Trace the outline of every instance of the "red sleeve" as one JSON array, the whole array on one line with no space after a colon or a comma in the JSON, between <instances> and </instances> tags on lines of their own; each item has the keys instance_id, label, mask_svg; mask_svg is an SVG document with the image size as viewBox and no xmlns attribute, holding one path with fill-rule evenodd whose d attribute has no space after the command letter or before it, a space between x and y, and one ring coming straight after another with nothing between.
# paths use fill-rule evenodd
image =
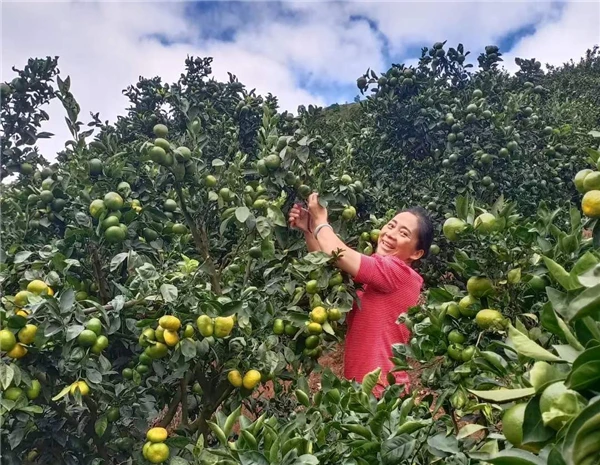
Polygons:
<instances>
[{"instance_id":1,"label":"red sleeve","mask_svg":"<svg viewBox=\"0 0 600 465\"><path fill-rule=\"evenodd\" d=\"M355 278L357 282L371 286L381 292L392 292L406 284L409 280L414 279L413 274L415 273L410 266L398 258L390 256L383 257L376 255L370 256L362 255L359 270Z\"/></svg>"}]
</instances>

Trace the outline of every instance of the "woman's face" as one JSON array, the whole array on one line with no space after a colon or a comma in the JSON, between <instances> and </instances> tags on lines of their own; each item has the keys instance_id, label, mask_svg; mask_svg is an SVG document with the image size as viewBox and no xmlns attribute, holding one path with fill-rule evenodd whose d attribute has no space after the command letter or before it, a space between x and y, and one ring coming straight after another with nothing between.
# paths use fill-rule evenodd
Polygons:
<instances>
[{"instance_id":1,"label":"woman's face","mask_svg":"<svg viewBox=\"0 0 600 465\"><path fill-rule=\"evenodd\" d=\"M395 256L408 263L417 260L423 255L424 251L418 248L418 235L419 221L417 216L409 212L403 212L398 214L382 228L378 241L376 253L382 256Z\"/></svg>"}]
</instances>

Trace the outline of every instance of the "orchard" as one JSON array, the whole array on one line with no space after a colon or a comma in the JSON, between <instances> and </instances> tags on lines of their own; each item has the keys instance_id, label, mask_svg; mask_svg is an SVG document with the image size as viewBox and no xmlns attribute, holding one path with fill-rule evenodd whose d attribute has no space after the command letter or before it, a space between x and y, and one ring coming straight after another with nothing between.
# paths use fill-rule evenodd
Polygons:
<instances>
[{"instance_id":1,"label":"orchard","mask_svg":"<svg viewBox=\"0 0 600 465\"><path fill-rule=\"evenodd\" d=\"M1 195L0 316L1 451L5 464L240 464L244 465L399 464L600 465L600 96L600 58L596 47L578 62L544 70L536 59L515 59L520 70L511 76L501 69L502 54L497 46L487 46L473 67L462 44L455 47L440 42L424 49L417 66L394 64L382 74L369 70L357 79L361 102L343 106L298 108L296 115L278 109L277 97L255 95L232 75L226 83L212 78L211 58L189 58L177 83L146 77L124 90L130 104L114 125L93 114L84 122L68 78L59 72L57 59L30 59L11 81L1 84L2 127L0 176L4 179ZM412 383L407 389L376 369L360 383L339 378L319 362L344 340L345 320L360 287L335 267L336 256L307 251L301 234L287 226L287 211L317 191L343 241L366 255L375 253L379 231L398 209L419 204L428 210L436 226L435 245L418 267L426 282L420 303L398 318L411 332L410 344L393 346L395 371L408 371ZM44 105L55 98L62 103L71 137L51 164L39 152L35 141L48 137ZM320 390L310 389L309 377L320 376ZM387 385L381 396L372 394L378 382Z\"/></svg>"}]
</instances>

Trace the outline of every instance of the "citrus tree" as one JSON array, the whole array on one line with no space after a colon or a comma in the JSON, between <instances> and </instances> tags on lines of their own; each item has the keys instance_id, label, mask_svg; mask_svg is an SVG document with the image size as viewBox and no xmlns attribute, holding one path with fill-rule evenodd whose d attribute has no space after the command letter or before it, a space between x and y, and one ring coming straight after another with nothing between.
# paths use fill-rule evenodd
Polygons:
<instances>
[{"instance_id":1,"label":"citrus tree","mask_svg":"<svg viewBox=\"0 0 600 465\"><path fill-rule=\"evenodd\" d=\"M11 85L2 85L3 153L14 153L5 171L19 173L17 181L3 186L2 213L13 220L3 226L2 325L3 448L7 462L18 463L24 458L34 463L116 463L124 460L162 462L172 455L192 456L186 447L226 443L243 404L250 416L284 417L298 402L281 392L297 389L297 380L313 371L323 350L342 335L339 323L352 304L353 284L332 267L332 257L317 253L307 255L299 234L288 228L285 215L290 206L318 190L343 238L352 242L358 209L367 194L361 181L353 177L353 166L345 147L335 147L342 155L333 157L334 144L302 127L310 115L278 114L276 100L249 93L234 76L226 84L210 78L210 59L189 59L180 81L169 86L157 79L143 79L125 91L132 105L115 125L103 124L95 114L85 130L69 82L56 74L56 61L32 60ZM34 146L43 99L35 97L40 88L63 101L72 138L52 166L39 157ZM275 381L273 401L251 396L266 381ZM177 427L176 438L166 438L168 425ZM96 128L96 138L86 142ZM219 421L231 413L227 424Z\"/></svg>"}]
</instances>

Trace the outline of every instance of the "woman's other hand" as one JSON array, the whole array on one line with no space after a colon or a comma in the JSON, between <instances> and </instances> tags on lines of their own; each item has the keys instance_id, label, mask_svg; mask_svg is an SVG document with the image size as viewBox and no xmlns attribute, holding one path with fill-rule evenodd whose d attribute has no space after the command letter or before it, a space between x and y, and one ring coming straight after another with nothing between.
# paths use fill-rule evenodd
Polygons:
<instances>
[{"instance_id":1,"label":"woman's other hand","mask_svg":"<svg viewBox=\"0 0 600 465\"><path fill-rule=\"evenodd\" d=\"M299 204L295 204L289 211L288 220L291 227L298 229L304 232L310 232L310 226L311 220L309 212Z\"/></svg>"},{"instance_id":2,"label":"woman's other hand","mask_svg":"<svg viewBox=\"0 0 600 465\"><path fill-rule=\"evenodd\" d=\"M317 193L312 193L308 198L308 210L313 221L316 226L328 222L328 213L326 208L322 207L319 203L319 197Z\"/></svg>"}]
</instances>

